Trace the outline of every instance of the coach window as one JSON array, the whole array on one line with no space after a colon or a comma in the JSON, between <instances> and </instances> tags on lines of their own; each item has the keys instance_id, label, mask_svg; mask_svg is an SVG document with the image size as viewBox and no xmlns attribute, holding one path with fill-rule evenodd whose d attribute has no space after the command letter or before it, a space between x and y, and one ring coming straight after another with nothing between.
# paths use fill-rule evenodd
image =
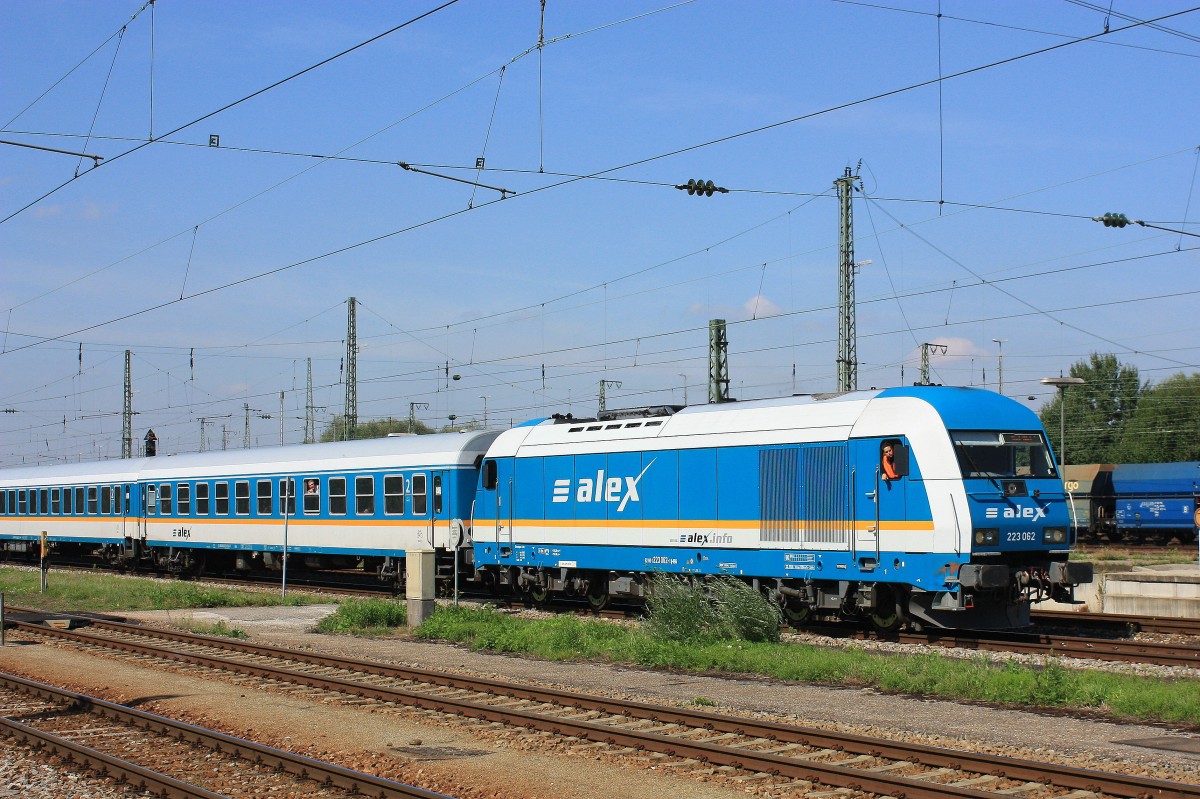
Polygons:
<instances>
[{"instance_id":1,"label":"coach window","mask_svg":"<svg viewBox=\"0 0 1200 799\"><path fill-rule=\"evenodd\" d=\"M385 508L386 515L402 515L404 511L405 488L403 475L385 475L384 480Z\"/></svg>"},{"instance_id":2,"label":"coach window","mask_svg":"<svg viewBox=\"0 0 1200 799\"><path fill-rule=\"evenodd\" d=\"M38 492L35 488L28 491L29 514L33 516L38 515Z\"/></svg>"},{"instance_id":3,"label":"coach window","mask_svg":"<svg viewBox=\"0 0 1200 799\"><path fill-rule=\"evenodd\" d=\"M427 476L424 474L415 474L412 478L412 497L413 513L416 515L423 515L427 513Z\"/></svg>"},{"instance_id":4,"label":"coach window","mask_svg":"<svg viewBox=\"0 0 1200 799\"><path fill-rule=\"evenodd\" d=\"M303 510L306 515L315 515L321 512L320 478L310 477L303 480L304 491L303 498Z\"/></svg>"},{"instance_id":5,"label":"coach window","mask_svg":"<svg viewBox=\"0 0 1200 799\"><path fill-rule=\"evenodd\" d=\"M51 513L54 515L61 515L62 511L61 504L61 492L59 488L53 488L51 491Z\"/></svg>"},{"instance_id":6,"label":"coach window","mask_svg":"<svg viewBox=\"0 0 1200 799\"><path fill-rule=\"evenodd\" d=\"M250 514L250 485L249 481L235 481L235 514L241 516L246 516Z\"/></svg>"},{"instance_id":7,"label":"coach window","mask_svg":"<svg viewBox=\"0 0 1200 799\"><path fill-rule=\"evenodd\" d=\"M25 489L20 489L18 492L19 515L23 516L27 515L28 504L27 503L27 493Z\"/></svg>"},{"instance_id":8,"label":"coach window","mask_svg":"<svg viewBox=\"0 0 1200 799\"><path fill-rule=\"evenodd\" d=\"M272 481L268 479L264 480L258 480L256 484L257 512L259 516L271 516L273 509L273 504Z\"/></svg>"},{"instance_id":9,"label":"coach window","mask_svg":"<svg viewBox=\"0 0 1200 799\"><path fill-rule=\"evenodd\" d=\"M289 478L279 480L281 515L285 515L290 517L296 515L296 480ZM283 506L286 498L286 508Z\"/></svg>"},{"instance_id":10,"label":"coach window","mask_svg":"<svg viewBox=\"0 0 1200 799\"><path fill-rule=\"evenodd\" d=\"M96 486L87 486L87 511L88 515L94 516L98 514L98 490ZM151 495L153 497L153 487L150 487Z\"/></svg>"},{"instance_id":11,"label":"coach window","mask_svg":"<svg viewBox=\"0 0 1200 799\"><path fill-rule=\"evenodd\" d=\"M8 507L7 502L8 492L0 490L0 514L7 515L8 513Z\"/></svg>"},{"instance_id":12,"label":"coach window","mask_svg":"<svg viewBox=\"0 0 1200 799\"><path fill-rule=\"evenodd\" d=\"M173 492L172 485L168 483L158 485L159 493L159 504L160 514L165 516L173 514Z\"/></svg>"},{"instance_id":13,"label":"coach window","mask_svg":"<svg viewBox=\"0 0 1200 799\"><path fill-rule=\"evenodd\" d=\"M99 511L101 515L109 515L112 511L112 491L111 486L102 486L100 489L100 509Z\"/></svg>"},{"instance_id":14,"label":"coach window","mask_svg":"<svg viewBox=\"0 0 1200 799\"><path fill-rule=\"evenodd\" d=\"M85 488L81 486L74 488L75 499L74 497L75 510L76 514L85 514Z\"/></svg>"},{"instance_id":15,"label":"coach window","mask_svg":"<svg viewBox=\"0 0 1200 799\"><path fill-rule=\"evenodd\" d=\"M229 483L222 481L214 484L215 511L218 516L228 516L230 511L229 494Z\"/></svg>"},{"instance_id":16,"label":"coach window","mask_svg":"<svg viewBox=\"0 0 1200 799\"><path fill-rule=\"evenodd\" d=\"M434 514L442 514L443 504L442 475L435 475L433 481L433 488Z\"/></svg>"},{"instance_id":17,"label":"coach window","mask_svg":"<svg viewBox=\"0 0 1200 799\"><path fill-rule=\"evenodd\" d=\"M370 476L356 476L355 481L356 511L357 515L374 515L375 509L374 478Z\"/></svg>"},{"instance_id":18,"label":"coach window","mask_svg":"<svg viewBox=\"0 0 1200 799\"><path fill-rule=\"evenodd\" d=\"M49 489L42 489L40 492L40 507L42 515L48 514L49 510Z\"/></svg>"},{"instance_id":19,"label":"coach window","mask_svg":"<svg viewBox=\"0 0 1200 799\"><path fill-rule=\"evenodd\" d=\"M191 488L189 484L185 483L181 483L176 485L176 496L179 516L191 516Z\"/></svg>"},{"instance_id":20,"label":"coach window","mask_svg":"<svg viewBox=\"0 0 1200 799\"><path fill-rule=\"evenodd\" d=\"M72 504L73 492L71 488L64 488L62 491L62 510L64 515L69 515L73 513L73 506Z\"/></svg>"},{"instance_id":21,"label":"coach window","mask_svg":"<svg viewBox=\"0 0 1200 799\"><path fill-rule=\"evenodd\" d=\"M206 516L210 513L209 492L209 484L204 482L198 482L195 487L195 494L196 514L202 516Z\"/></svg>"},{"instance_id":22,"label":"coach window","mask_svg":"<svg viewBox=\"0 0 1200 799\"><path fill-rule=\"evenodd\" d=\"M347 510L346 487L346 479L343 477L329 477L328 482L329 504L329 511L331 515L345 515Z\"/></svg>"}]
</instances>

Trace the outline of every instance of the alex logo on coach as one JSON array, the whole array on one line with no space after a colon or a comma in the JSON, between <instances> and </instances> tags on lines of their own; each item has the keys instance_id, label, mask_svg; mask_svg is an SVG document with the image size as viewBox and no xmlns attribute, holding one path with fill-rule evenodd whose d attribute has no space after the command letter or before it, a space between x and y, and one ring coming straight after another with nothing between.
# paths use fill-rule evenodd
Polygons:
<instances>
[{"instance_id":1,"label":"alex logo on coach","mask_svg":"<svg viewBox=\"0 0 1200 799\"><path fill-rule=\"evenodd\" d=\"M639 502L638 484L655 461L651 460L636 477L622 476L606 476L605 470L597 470L595 477L582 477L573 481L569 478L557 479L553 483L552 503L566 503L572 498L572 485L574 481L574 498L577 503L592 503L597 502L618 503L617 512L623 511L629 502Z\"/></svg>"}]
</instances>

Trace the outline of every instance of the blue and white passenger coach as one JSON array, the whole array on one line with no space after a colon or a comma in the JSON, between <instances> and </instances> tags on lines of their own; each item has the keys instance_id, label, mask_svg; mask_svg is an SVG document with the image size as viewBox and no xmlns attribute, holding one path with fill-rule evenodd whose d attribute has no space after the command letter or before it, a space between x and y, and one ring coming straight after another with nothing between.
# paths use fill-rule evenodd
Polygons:
<instances>
[{"instance_id":1,"label":"blue and white passenger coach","mask_svg":"<svg viewBox=\"0 0 1200 799\"><path fill-rule=\"evenodd\" d=\"M5 551L30 552L44 530L55 553L99 554L116 566L192 574L207 570L278 570L285 541L291 557L312 568L358 567L377 572L382 580L403 582L405 553L414 547L452 553L467 545L466 528L482 456L497 433L455 433L256 449L247 449L91 463L0 470L0 545Z\"/></svg>"},{"instance_id":2,"label":"blue and white passenger coach","mask_svg":"<svg viewBox=\"0 0 1200 799\"><path fill-rule=\"evenodd\" d=\"M917 387L624 412L594 421L555 418L504 431L487 451L474 510L474 561L479 577L493 584L516 587L537 601L553 591L586 597L598 607L613 597L641 597L647 574L731 575L752 582L779 602L797 622L816 614L864 618L885 629L897 626L1007 627L1028 625L1030 603L1050 598L1071 601L1075 585L1091 581L1091 564L1069 562L1068 513L1062 485L1038 417L1017 402L979 388Z\"/></svg>"}]
</instances>

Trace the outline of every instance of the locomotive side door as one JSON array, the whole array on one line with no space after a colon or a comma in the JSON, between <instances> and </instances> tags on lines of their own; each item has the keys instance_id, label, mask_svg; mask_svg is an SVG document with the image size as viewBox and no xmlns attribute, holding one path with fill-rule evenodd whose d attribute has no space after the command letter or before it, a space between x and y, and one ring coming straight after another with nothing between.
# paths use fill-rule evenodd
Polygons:
<instances>
[{"instance_id":1,"label":"locomotive side door","mask_svg":"<svg viewBox=\"0 0 1200 799\"><path fill-rule=\"evenodd\" d=\"M878 565L884 538L888 539L887 549L898 549L896 534L903 530L906 517L906 485L909 468L908 448L900 436L881 439L876 438L853 442L852 448L856 487L854 503L855 516L854 549L860 566L871 570Z\"/></svg>"}]
</instances>

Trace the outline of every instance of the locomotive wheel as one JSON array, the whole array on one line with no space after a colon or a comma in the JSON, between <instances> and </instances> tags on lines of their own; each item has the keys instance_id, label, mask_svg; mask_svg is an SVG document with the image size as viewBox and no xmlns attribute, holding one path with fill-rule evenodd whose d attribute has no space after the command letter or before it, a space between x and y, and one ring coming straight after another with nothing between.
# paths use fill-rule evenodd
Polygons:
<instances>
[{"instance_id":1,"label":"locomotive wheel","mask_svg":"<svg viewBox=\"0 0 1200 799\"><path fill-rule=\"evenodd\" d=\"M526 604L533 606L540 606L544 604L548 598L549 592L546 587L536 585L524 592Z\"/></svg>"},{"instance_id":2,"label":"locomotive wheel","mask_svg":"<svg viewBox=\"0 0 1200 799\"><path fill-rule=\"evenodd\" d=\"M785 617L789 625L793 627L800 627L806 624L812 619L813 613L811 606L801 601L793 600L789 600L783 604L782 609Z\"/></svg>"},{"instance_id":3,"label":"locomotive wheel","mask_svg":"<svg viewBox=\"0 0 1200 799\"><path fill-rule=\"evenodd\" d=\"M878 603L880 607L869 614L868 618L873 628L879 633L888 633L896 631L904 622L892 591L881 587Z\"/></svg>"},{"instance_id":4,"label":"locomotive wheel","mask_svg":"<svg viewBox=\"0 0 1200 799\"><path fill-rule=\"evenodd\" d=\"M588 582L589 583L586 595L587 600L592 610L597 611L604 609L609 604L610 598L607 589L607 580L602 578L596 578Z\"/></svg>"}]
</instances>

